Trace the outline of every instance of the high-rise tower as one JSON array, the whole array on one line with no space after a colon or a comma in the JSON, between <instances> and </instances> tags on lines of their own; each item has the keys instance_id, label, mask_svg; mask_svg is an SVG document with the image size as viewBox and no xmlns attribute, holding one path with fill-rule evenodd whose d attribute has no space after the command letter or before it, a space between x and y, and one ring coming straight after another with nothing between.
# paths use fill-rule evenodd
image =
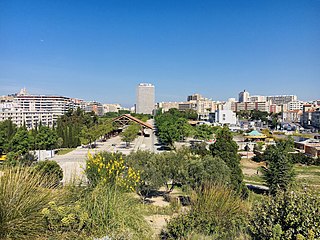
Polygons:
<instances>
[{"instance_id":1,"label":"high-rise tower","mask_svg":"<svg viewBox=\"0 0 320 240\"><path fill-rule=\"evenodd\" d=\"M137 88L137 92L136 109L136 113L151 114L152 114L155 106L155 86L149 83L140 83Z\"/></svg>"},{"instance_id":2,"label":"high-rise tower","mask_svg":"<svg viewBox=\"0 0 320 240\"><path fill-rule=\"evenodd\" d=\"M239 93L239 102L249 102L250 98L249 91L248 93L245 89L244 91Z\"/></svg>"}]
</instances>

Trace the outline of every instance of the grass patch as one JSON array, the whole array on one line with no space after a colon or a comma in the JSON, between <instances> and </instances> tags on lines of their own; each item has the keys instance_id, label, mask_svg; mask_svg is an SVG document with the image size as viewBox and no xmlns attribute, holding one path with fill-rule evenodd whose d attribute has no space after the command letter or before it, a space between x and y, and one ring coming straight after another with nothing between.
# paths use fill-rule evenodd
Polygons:
<instances>
[{"instance_id":1,"label":"grass patch","mask_svg":"<svg viewBox=\"0 0 320 240\"><path fill-rule=\"evenodd\" d=\"M65 148L58 150L59 151L55 154L60 155L64 155L76 149L74 148Z\"/></svg>"},{"instance_id":2,"label":"grass patch","mask_svg":"<svg viewBox=\"0 0 320 240\"><path fill-rule=\"evenodd\" d=\"M172 215L178 211L178 208L175 206L171 204L168 206L160 207L162 206L157 206L150 204L145 204L141 206L142 214L146 216L157 215Z\"/></svg>"},{"instance_id":3,"label":"grass patch","mask_svg":"<svg viewBox=\"0 0 320 240\"><path fill-rule=\"evenodd\" d=\"M265 182L262 177L261 175L256 175L248 176L250 175L245 175L244 177L244 181L247 182L252 182L256 184L259 183L262 185L266 183Z\"/></svg>"},{"instance_id":4,"label":"grass patch","mask_svg":"<svg viewBox=\"0 0 320 240\"><path fill-rule=\"evenodd\" d=\"M2 174L0 177L0 239L34 239L42 235L45 231L44 222L40 211L47 206L49 202L54 200L57 197L52 189L47 189L42 186L46 186L46 181L41 174L36 173L28 168L19 167L13 168L3 169Z\"/></svg>"}]
</instances>

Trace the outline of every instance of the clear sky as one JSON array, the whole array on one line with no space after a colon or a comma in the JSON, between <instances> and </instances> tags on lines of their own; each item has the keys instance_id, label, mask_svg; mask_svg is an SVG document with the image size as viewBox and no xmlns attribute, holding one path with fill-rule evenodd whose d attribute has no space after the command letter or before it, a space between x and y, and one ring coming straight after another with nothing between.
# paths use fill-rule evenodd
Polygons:
<instances>
[{"instance_id":1,"label":"clear sky","mask_svg":"<svg viewBox=\"0 0 320 240\"><path fill-rule=\"evenodd\" d=\"M198 93L216 100L225 100L230 97L237 97L239 92L245 89L252 94L270 95L283 94L296 94L302 100L320 99L320 0L148 0L52 0L29 0L0 0L0 96L16 92L24 86L33 94L54 94L91 100L96 100L106 103L120 103L131 107L135 102L136 85L140 82L150 82L156 86L156 101L184 101L189 94Z\"/></svg>"}]
</instances>

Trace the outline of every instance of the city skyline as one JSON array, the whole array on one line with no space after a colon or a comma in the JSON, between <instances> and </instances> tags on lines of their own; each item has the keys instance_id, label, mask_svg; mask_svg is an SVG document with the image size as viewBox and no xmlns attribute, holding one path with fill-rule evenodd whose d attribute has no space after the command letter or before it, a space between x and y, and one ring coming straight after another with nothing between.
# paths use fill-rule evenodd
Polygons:
<instances>
[{"instance_id":1,"label":"city skyline","mask_svg":"<svg viewBox=\"0 0 320 240\"><path fill-rule=\"evenodd\" d=\"M315 0L299 1L270 1L266 2L248 1L167 1L96 1L92 3L75 1L65 2L47 2L34 1L27 3L23 1L7 0L0 2L0 96L16 92L22 87L26 87L30 93L65 96L97 101L105 103L116 102L128 107L135 103L135 86L141 82L150 82L157 87L156 102L167 101L180 101L190 94L197 93L216 100L226 100L231 97L237 98L239 92L244 89L255 95L298 95L299 99L305 101L319 99L320 79L320 34L319 23L320 2Z\"/></svg>"}]
</instances>

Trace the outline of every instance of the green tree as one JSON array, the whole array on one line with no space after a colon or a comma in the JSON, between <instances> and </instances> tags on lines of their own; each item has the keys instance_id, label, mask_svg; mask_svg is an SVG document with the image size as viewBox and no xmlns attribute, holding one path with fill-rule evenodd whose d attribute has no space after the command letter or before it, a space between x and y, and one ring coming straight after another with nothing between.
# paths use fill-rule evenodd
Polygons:
<instances>
[{"instance_id":1,"label":"green tree","mask_svg":"<svg viewBox=\"0 0 320 240\"><path fill-rule=\"evenodd\" d=\"M231 133L227 127L223 127L223 128L219 130L216 134L216 142L210 145L210 150L213 156L214 157L218 157L222 159L226 163L229 168L231 172L231 185L236 192L246 197L248 193L248 191L243 181L243 174L240 165L240 157L237 152L238 150L238 146L234 140Z\"/></svg>"},{"instance_id":2,"label":"green tree","mask_svg":"<svg viewBox=\"0 0 320 240\"><path fill-rule=\"evenodd\" d=\"M275 195L279 191L286 191L293 184L295 176L293 165L290 160L288 153L288 147L286 143L282 143L275 146L268 146L263 156L264 159L267 163L268 167L263 169L263 176L269 188L272 195Z\"/></svg>"},{"instance_id":3,"label":"green tree","mask_svg":"<svg viewBox=\"0 0 320 240\"><path fill-rule=\"evenodd\" d=\"M80 138L81 144L87 145L88 143L91 146L92 143L96 140L98 136L97 135L97 130L95 126L89 128L85 126L81 129Z\"/></svg>"},{"instance_id":4,"label":"green tree","mask_svg":"<svg viewBox=\"0 0 320 240\"><path fill-rule=\"evenodd\" d=\"M31 134L28 131L25 127L20 127L12 138L9 143L9 151L11 151L17 153L21 155L27 153L32 147L34 141Z\"/></svg>"},{"instance_id":5,"label":"green tree","mask_svg":"<svg viewBox=\"0 0 320 240\"><path fill-rule=\"evenodd\" d=\"M140 126L136 124L131 124L133 125L129 125L121 134L121 140L125 142L126 142L126 146L128 147L131 142L135 139L136 139L140 130Z\"/></svg>"},{"instance_id":6,"label":"green tree","mask_svg":"<svg viewBox=\"0 0 320 240\"><path fill-rule=\"evenodd\" d=\"M48 127L41 125L40 124L38 132L35 135L35 141L36 149L47 150L51 150L59 146L57 144L59 138L57 133L53 130Z\"/></svg>"},{"instance_id":7,"label":"green tree","mask_svg":"<svg viewBox=\"0 0 320 240\"><path fill-rule=\"evenodd\" d=\"M149 196L150 193L159 189L163 185L164 181L161 174L161 166L158 161L159 158L155 154L148 151L142 151L138 150L140 151L130 153L126 158L127 164L140 173L140 181L137 189L140 196L144 198Z\"/></svg>"},{"instance_id":8,"label":"green tree","mask_svg":"<svg viewBox=\"0 0 320 240\"><path fill-rule=\"evenodd\" d=\"M229 168L223 160L218 157L212 157L213 156L209 155L204 156L195 158L191 158L187 165L186 163L187 172L185 181L183 184L190 187L194 189L206 183L209 183L221 185L229 185L231 178L231 172Z\"/></svg>"},{"instance_id":9,"label":"green tree","mask_svg":"<svg viewBox=\"0 0 320 240\"><path fill-rule=\"evenodd\" d=\"M207 124L204 124L196 126L196 129L194 137L197 139L206 140L212 139L214 131L212 127L213 126L205 125Z\"/></svg>"},{"instance_id":10,"label":"green tree","mask_svg":"<svg viewBox=\"0 0 320 240\"><path fill-rule=\"evenodd\" d=\"M0 122L0 150L5 151L3 152L8 152L9 144L9 143L15 134L17 130L17 128L15 124L14 125L10 119L8 120L7 120Z\"/></svg>"}]
</instances>

